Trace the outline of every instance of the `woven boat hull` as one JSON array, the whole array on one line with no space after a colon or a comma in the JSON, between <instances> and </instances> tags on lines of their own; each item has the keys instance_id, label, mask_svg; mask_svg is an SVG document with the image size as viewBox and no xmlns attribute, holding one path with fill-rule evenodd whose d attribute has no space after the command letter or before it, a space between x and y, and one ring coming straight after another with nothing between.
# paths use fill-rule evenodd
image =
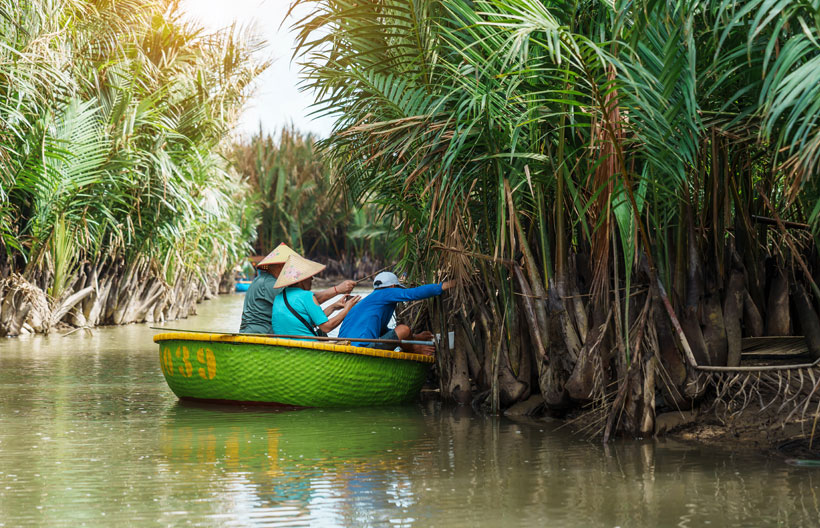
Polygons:
<instances>
[{"instance_id":1,"label":"woven boat hull","mask_svg":"<svg viewBox=\"0 0 820 528\"><path fill-rule=\"evenodd\" d=\"M233 336L176 332L155 335L154 341L158 343L161 368L169 387L180 398L236 402L251 402L306 407L342 407L398 404L410 401L418 395L432 359L426 356L323 343L249 336Z\"/></svg>"},{"instance_id":2,"label":"woven boat hull","mask_svg":"<svg viewBox=\"0 0 820 528\"><path fill-rule=\"evenodd\" d=\"M251 283L251 281L237 281L235 284L235 291L238 292L247 292Z\"/></svg>"}]
</instances>

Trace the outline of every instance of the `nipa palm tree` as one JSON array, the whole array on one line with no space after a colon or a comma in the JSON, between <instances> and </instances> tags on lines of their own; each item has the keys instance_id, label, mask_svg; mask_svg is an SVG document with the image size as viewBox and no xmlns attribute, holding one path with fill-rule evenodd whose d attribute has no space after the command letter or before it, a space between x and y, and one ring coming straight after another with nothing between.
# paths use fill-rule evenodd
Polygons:
<instances>
[{"instance_id":1,"label":"nipa palm tree","mask_svg":"<svg viewBox=\"0 0 820 528\"><path fill-rule=\"evenodd\" d=\"M459 343L440 357L442 393L463 403L483 394L494 411L538 393L554 411L591 410L588 428L596 432L651 433L657 408L676 409L697 405L710 386L736 410L734 394L749 394L740 365L742 337L804 335L812 355L820 358L816 274L818 254L809 230L815 228L820 207L816 185L820 123L817 7L804 2L628 2L602 3L525 0L303 1L313 12L298 23L306 83L318 92L317 109L337 117L333 135L322 144L355 200L377 204L397 225L398 254L411 277L433 281L435 269L464 280L455 297L427 305L428 319L442 331L455 330ZM703 371L713 365L730 370Z\"/></svg>"}]
</instances>

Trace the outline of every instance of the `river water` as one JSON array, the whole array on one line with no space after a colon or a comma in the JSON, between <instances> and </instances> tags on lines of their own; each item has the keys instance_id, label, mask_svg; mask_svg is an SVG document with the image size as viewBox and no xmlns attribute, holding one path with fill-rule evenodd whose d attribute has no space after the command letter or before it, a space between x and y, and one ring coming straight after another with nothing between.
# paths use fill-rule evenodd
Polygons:
<instances>
[{"instance_id":1,"label":"river water","mask_svg":"<svg viewBox=\"0 0 820 528\"><path fill-rule=\"evenodd\" d=\"M378 409L278 411L180 404L164 382L149 325L131 325L70 334L0 340L0 526L391 526L402 527L547 526L609 527L622 526L820 526L820 470L790 466L781 457L706 448L668 441L619 441L607 446L577 438L553 421L518 422L472 414L466 409L444 409L432 402ZM199 315L166 327L231 331L238 326L243 296L231 295L199 305Z\"/></svg>"}]
</instances>

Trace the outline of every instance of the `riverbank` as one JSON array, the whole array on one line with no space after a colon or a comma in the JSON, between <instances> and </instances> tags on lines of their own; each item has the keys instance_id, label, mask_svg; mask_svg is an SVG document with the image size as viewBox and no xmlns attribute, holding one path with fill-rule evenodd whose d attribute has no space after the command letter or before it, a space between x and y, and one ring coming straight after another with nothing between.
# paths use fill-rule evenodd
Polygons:
<instances>
[{"instance_id":1,"label":"riverbank","mask_svg":"<svg viewBox=\"0 0 820 528\"><path fill-rule=\"evenodd\" d=\"M147 2L50 2L43 0L0 1L0 86L10 105L0 105L0 122L4 123L0 153L0 337L48 332L63 325L82 327L171 320L194 314L196 303L219 293L224 274L246 255L256 234L258 200L244 177L232 168L224 156L254 80L268 67L264 58L254 52L260 43L254 31L229 26L214 32L183 16L179 3Z\"/></svg>"},{"instance_id":2,"label":"riverbank","mask_svg":"<svg viewBox=\"0 0 820 528\"><path fill-rule=\"evenodd\" d=\"M147 258L128 264L121 260L97 266L85 265L60 296L56 298L47 295L49 275L40 275L39 279L12 272L0 278L0 337L33 334L47 334L55 329L90 328L106 325L121 325L133 323L169 321L196 315L196 305L219 294L233 292L234 284L231 273L180 273L172 283L168 283L155 273Z\"/></svg>"},{"instance_id":3,"label":"riverbank","mask_svg":"<svg viewBox=\"0 0 820 528\"><path fill-rule=\"evenodd\" d=\"M664 410L656 415L653 431L643 438L664 439L691 443L698 446L763 453L767 454L774 453L784 457L820 460L820 431L816 406L799 406L799 411L789 412L794 406L782 408L771 393L763 393L760 400L769 404L764 406L759 402L750 402L740 411L729 413L713 398L706 397L698 407L686 410ZM535 394L526 400L513 404L502 413L505 417L518 421L538 423L559 423L573 432L579 440L600 441L602 422L594 420L594 411L573 412L568 414L556 413L545 406L543 398ZM422 401L442 401L440 391L436 388L426 388L422 393ZM480 412L490 414L489 408L477 399L472 407Z\"/></svg>"},{"instance_id":4,"label":"riverbank","mask_svg":"<svg viewBox=\"0 0 820 528\"><path fill-rule=\"evenodd\" d=\"M813 412L802 418L784 420L784 414L776 409L761 409L759 405L753 405L742 413L731 417L721 417L713 412L700 412L666 413L657 417L659 429L658 436L696 443L700 445L739 450L747 450L778 454L792 458L808 458L820 461L820 431L815 429L815 416Z\"/></svg>"},{"instance_id":5,"label":"riverbank","mask_svg":"<svg viewBox=\"0 0 820 528\"><path fill-rule=\"evenodd\" d=\"M693 410L665 412L656 416L655 431L645 439L680 442L699 448L714 448L734 452L746 452L777 456L782 458L820 461L820 430L815 431L815 437L811 438L815 423L814 415L810 413L803 418L792 419L784 423L784 413L771 409L761 410L759 405L752 405L742 413L731 417L721 416L712 410L697 409ZM535 396L526 401L515 405L505 412L504 416L520 423L560 424L572 432L579 441L589 440L600 441L600 433L590 437L589 423L584 418L552 416L544 410L543 401ZM423 400L440 400L437 390L433 396L430 392L423 394Z\"/></svg>"},{"instance_id":6,"label":"riverbank","mask_svg":"<svg viewBox=\"0 0 820 528\"><path fill-rule=\"evenodd\" d=\"M121 260L107 261L97 265L85 264L56 300L48 295L52 274L42 273L30 277L5 269L0 269L0 337L33 334L47 334L56 329L92 328L102 326L149 322L154 323L183 319L196 314L196 305L222 294L234 292L235 285L232 272L227 269L223 272L181 272L171 284L160 277L147 259L140 259L130 264ZM328 272L315 280L315 288L320 289L327 288L351 277L355 279L372 274L383 266L378 262L369 260L357 261L349 276L343 275L344 265L332 260L328 262Z\"/></svg>"}]
</instances>

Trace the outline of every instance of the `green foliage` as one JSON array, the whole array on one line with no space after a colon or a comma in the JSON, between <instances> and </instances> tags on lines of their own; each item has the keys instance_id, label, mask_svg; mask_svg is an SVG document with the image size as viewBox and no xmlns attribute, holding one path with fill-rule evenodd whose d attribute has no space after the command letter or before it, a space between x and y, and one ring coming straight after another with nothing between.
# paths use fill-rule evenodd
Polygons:
<instances>
[{"instance_id":1,"label":"green foliage","mask_svg":"<svg viewBox=\"0 0 820 528\"><path fill-rule=\"evenodd\" d=\"M62 295L66 288L70 273L76 261L79 250L71 234L67 229L64 217L60 217L55 223L53 227L53 231L50 241L50 267L53 271L53 283L47 294L56 299Z\"/></svg>"},{"instance_id":2,"label":"green foliage","mask_svg":"<svg viewBox=\"0 0 820 528\"><path fill-rule=\"evenodd\" d=\"M27 273L56 273L52 295L71 282L77 263L148 257L155 262L154 268L170 283L183 270L222 271L248 254L256 223L248 186L229 167L219 152L248 94L249 84L268 64L256 58L262 42L232 27L211 35L180 19L176 1L0 0L0 229L7 257L28 262Z\"/></svg>"},{"instance_id":3,"label":"green foliage","mask_svg":"<svg viewBox=\"0 0 820 528\"><path fill-rule=\"evenodd\" d=\"M283 128L278 138L259 132L249 139L235 143L231 156L235 169L248 178L248 182L257 193L255 200L260 208L257 247L258 254L265 254L281 242L286 243L302 254L328 256L339 260L360 258L365 255L372 257L384 257L384 242L389 225L377 220L373 206L348 207L343 182L338 182L331 167L317 150L315 137L304 135L292 128Z\"/></svg>"},{"instance_id":4,"label":"green foliage","mask_svg":"<svg viewBox=\"0 0 820 528\"><path fill-rule=\"evenodd\" d=\"M538 0L384 0L379 2L303 0L314 12L299 23L306 83L320 92L318 111L338 116L334 134L323 144L354 200L372 200L398 227L404 264L419 277L440 266L464 277L475 276L475 255L516 257L523 246L531 246L544 280L566 281L571 253L588 255L591 269L584 286L609 311L614 257L625 263L627 287L642 256L670 282L674 267L681 274L686 257L687 217L704 235L696 241L699 252L722 271L724 242L735 219L749 223L751 214L772 214L759 199L758 185L770 192L778 214L802 221L809 210L814 226L820 225L816 175L820 161L820 9L815 1L766 2L692 1L545 2ZM483 279L492 291L504 292L505 272L493 271ZM521 218L523 237L516 235L514 217ZM628 315L624 315L623 330L628 351ZM806 207L788 207L795 201L807 200ZM514 303L499 301L502 314Z\"/></svg>"}]
</instances>

